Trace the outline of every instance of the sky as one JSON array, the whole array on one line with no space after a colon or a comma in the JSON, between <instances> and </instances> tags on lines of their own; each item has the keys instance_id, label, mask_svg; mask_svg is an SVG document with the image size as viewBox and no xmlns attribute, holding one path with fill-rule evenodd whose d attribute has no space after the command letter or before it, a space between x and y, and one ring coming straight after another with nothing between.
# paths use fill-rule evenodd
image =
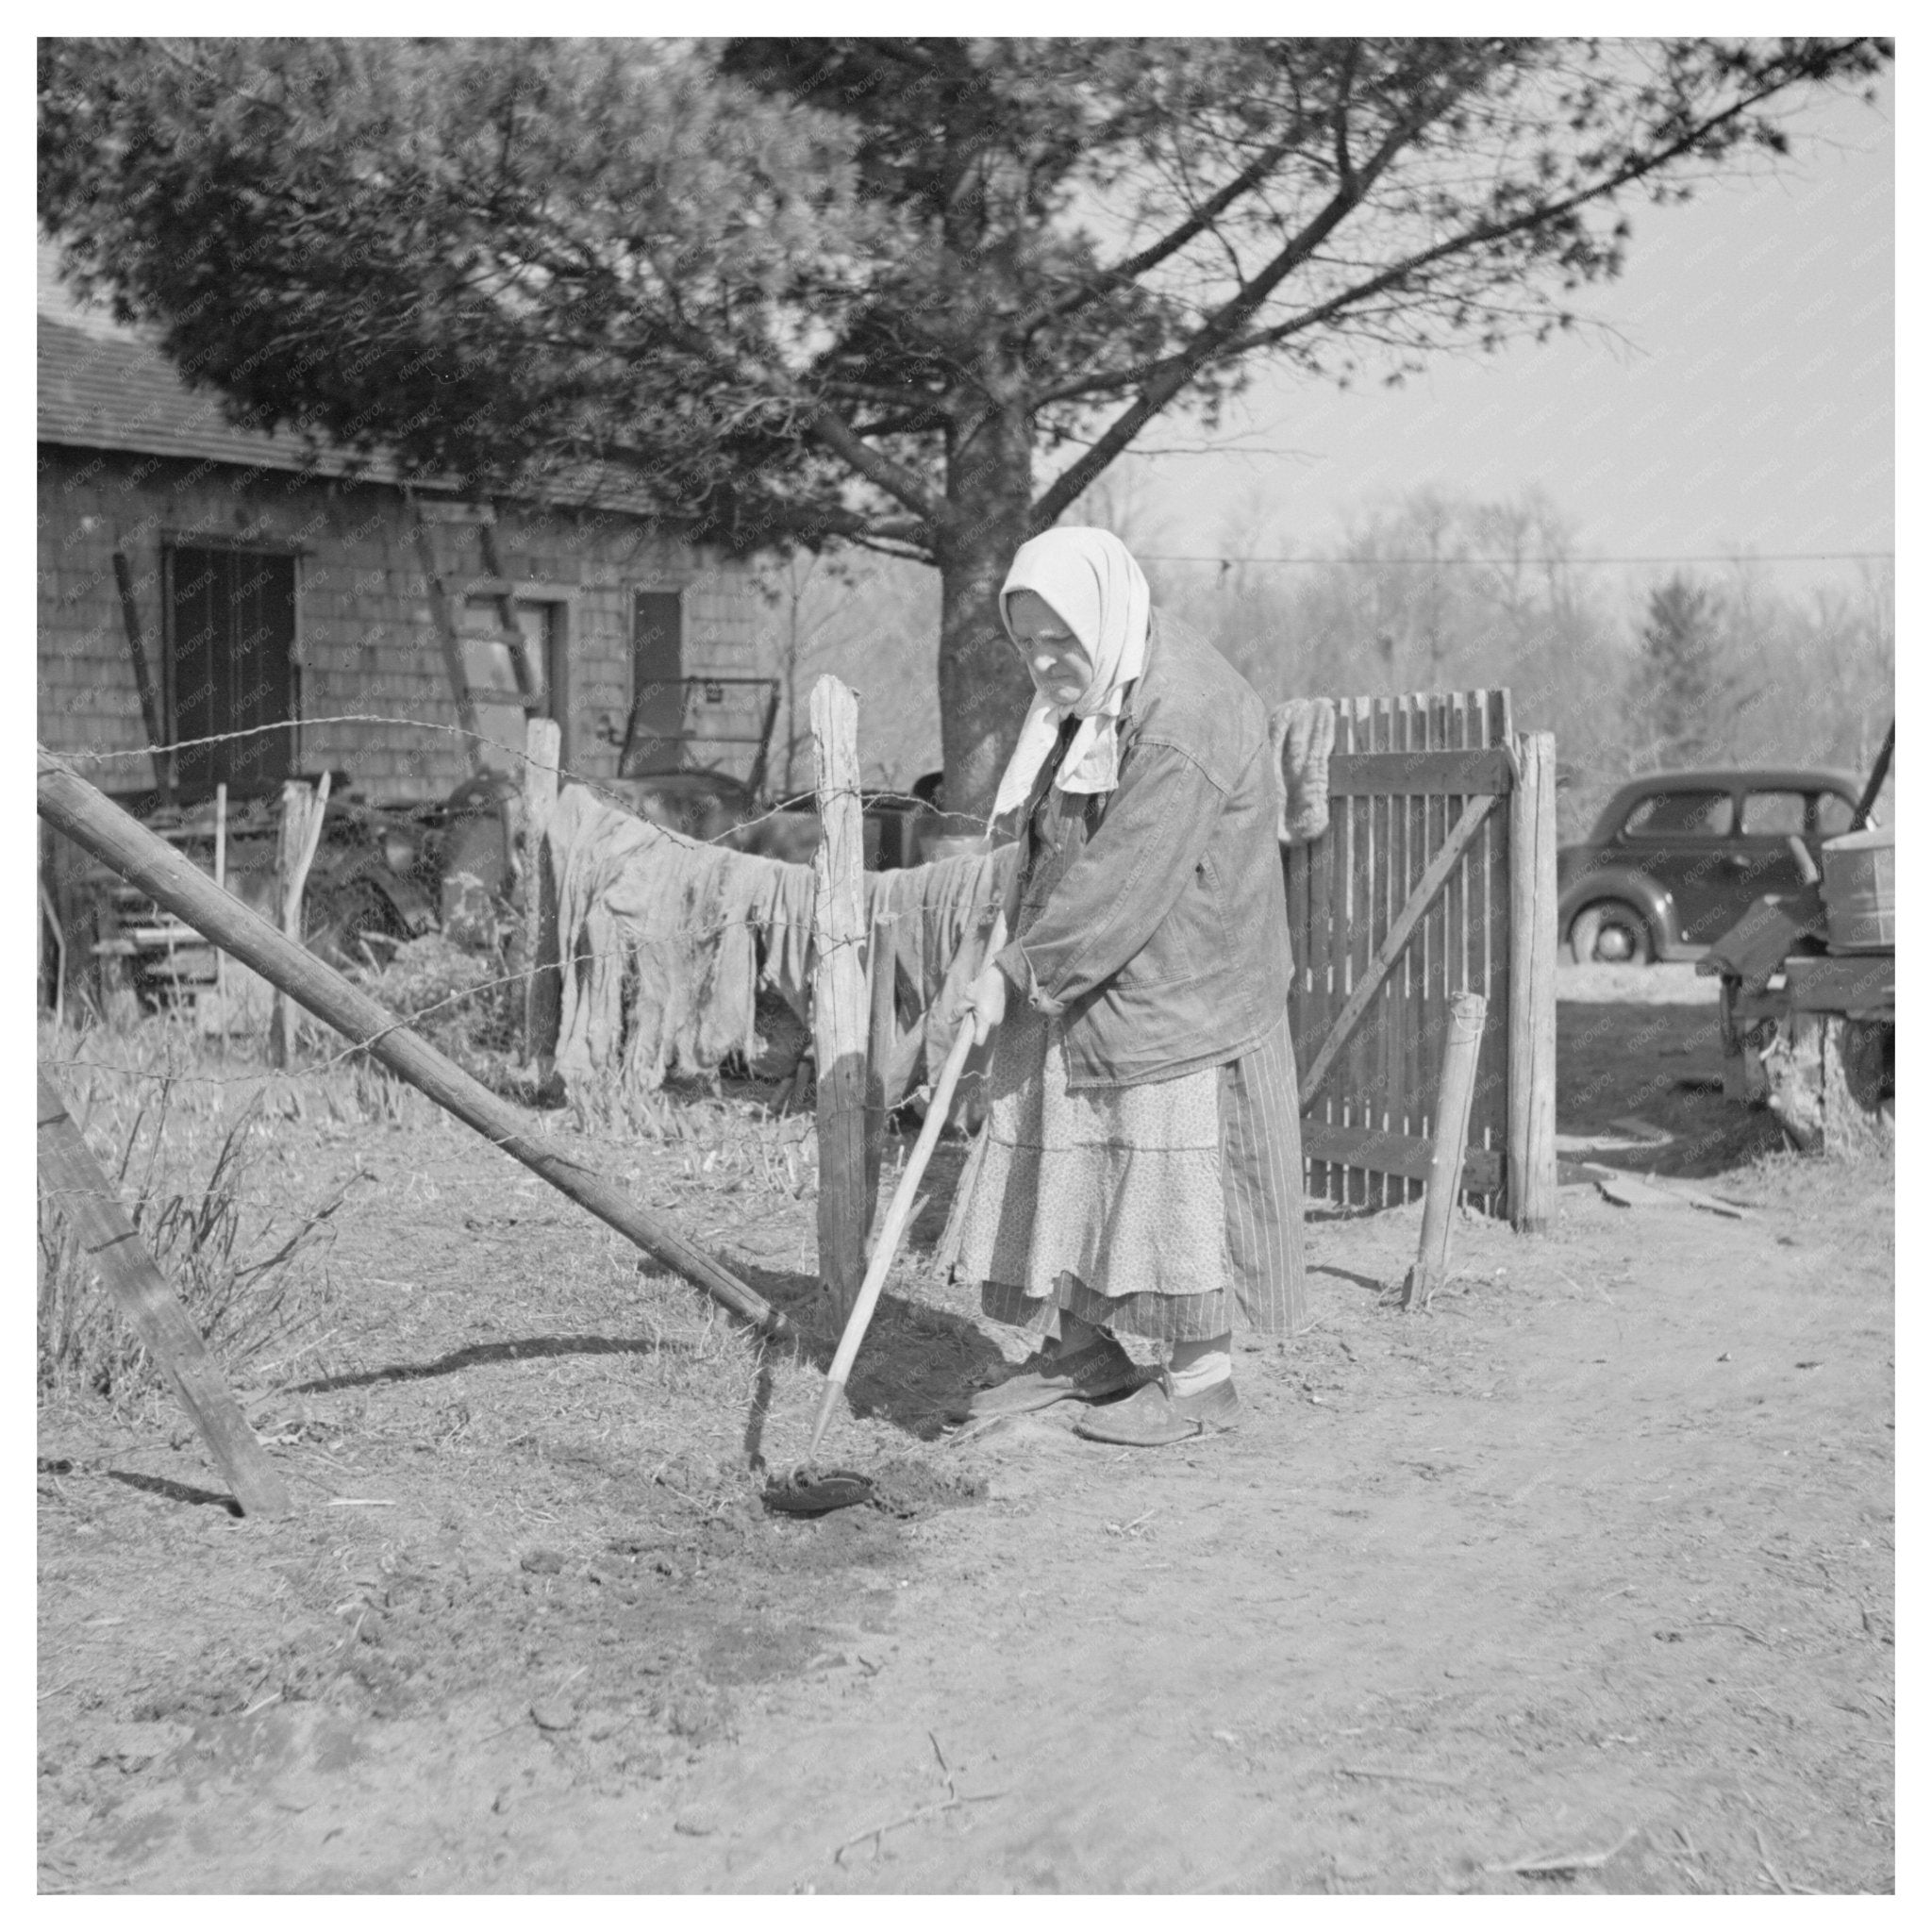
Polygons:
<instances>
[{"instance_id":1,"label":"sky","mask_svg":"<svg viewBox=\"0 0 1932 1932\"><path fill-rule=\"evenodd\" d=\"M1348 513L1428 483L1450 494L1498 499L1538 484L1576 525L1580 548L1603 558L1891 550L1893 542L1893 122L1890 81L1874 108L1848 97L1814 104L1796 116L1794 152L1774 175L1723 181L1676 208L1632 204L1634 236L1624 275L1585 294L1582 310L1607 326L1494 355L1441 358L1402 388L1325 389L1303 377L1271 371L1229 416L1210 454L1148 457L1141 462L1141 485L1162 523L1162 552L1222 552L1232 522L1260 512L1264 552L1297 555L1336 539ZM1852 566L1793 561L1768 565L1789 588ZM1167 447L1204 441L1197 427L1173 421L1153 426L1143 441Z\"/></svg>"}]
</instances>

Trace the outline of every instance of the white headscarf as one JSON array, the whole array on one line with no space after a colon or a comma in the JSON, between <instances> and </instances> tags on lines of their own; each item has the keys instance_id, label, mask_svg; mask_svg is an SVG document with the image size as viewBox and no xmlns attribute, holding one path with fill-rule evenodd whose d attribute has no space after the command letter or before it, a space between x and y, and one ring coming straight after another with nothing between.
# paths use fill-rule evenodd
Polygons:
<instances>
[{"instance_id":1,"label":"white headscarf","mask_svg":"<svg viewBox=\"0 0 1932 1932\"><path fill-rule=\"evenodd\" d=\"M992 808L992 819L1024 803L1055 743L1063 719L1071 713L1081 720L1052 783L1068 792L1104 792L1116 789L1119 770L1118 724L1125 687L1141 675L1146 658L1151 599L1144 575L1119 538L1100 528L1075 526L1052 528L1020 546L1000 593L1000 617L1012 637L1008 600L1018 591L1032 591L1046 602L1078 640L1093 666L1092 679L1071 707L1061 708L1043 692L1035 692L1016 746L1000 781Z\"/></svg>"}]
</instances>

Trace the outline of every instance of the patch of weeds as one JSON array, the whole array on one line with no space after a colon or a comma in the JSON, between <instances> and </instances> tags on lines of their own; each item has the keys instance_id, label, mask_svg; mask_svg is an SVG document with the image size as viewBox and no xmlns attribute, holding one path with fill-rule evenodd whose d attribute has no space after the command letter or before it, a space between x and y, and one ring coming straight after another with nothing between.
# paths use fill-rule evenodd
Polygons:
<instances>
[{"instance_id":1,"label":"patch of weeds","mask_svg":"<svg viewBox=\"0 0 1932 1932\"><path fill-rule=\"evenodd\" d=\"M95 1061L86 1086L87 1137L137 1231L197 1329L231 1373L246 1367L259 1379L319 1346L332 1291L323 1258L334 1232L329 1224L352 1182L306 1210L289 1211L287 1184L259 1174L263 1120L259 1094L225 1124L213 1109L183 1104L182 1069L170 1063L152 1075L143 1068ZM42 1191L37 1206L37 1384L43 1394L89 1392L121 1401L162 1387L163 1377L108 1295L57 1202Z\"/></svg>"},{"instance_id":2,"label":"patch of weeds","mask_svg":"<svg viewBox=\"0 0 1932 1932\"><path fill-rule=\"evenodd\" d=\"M499 953L464 950L439 933L430 933L402 945L382 966L350 973L370 995L410 1022L412 1029L475 1078L508 1097L520 1097L511 1074L520 1041L524 1004L523 978L508 973Z\"/></svg>"}]
</instances>

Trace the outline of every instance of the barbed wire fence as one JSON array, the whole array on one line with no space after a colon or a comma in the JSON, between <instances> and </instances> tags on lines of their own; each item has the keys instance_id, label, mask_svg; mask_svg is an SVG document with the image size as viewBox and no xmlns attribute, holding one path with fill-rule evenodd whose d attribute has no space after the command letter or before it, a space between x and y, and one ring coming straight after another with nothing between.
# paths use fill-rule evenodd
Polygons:
<instances>
[{"instance_id":1,"label":"barbed wire fence","mask_svg":"<svg viewBox=\"0 0 1932 1932\"><path fill-rule=\"evenodd\" d=\"M368 1040L349 1041L283 1073L265 1064L243 1071L213 1072L204 1063L185 1065L172 1053L166 1065L142 1065L88 1055L42 1054L39 1064L72 1074L103 1075L153 1083L165 1091L177 1087L265 1089L373 1064L386 1080L399 1079L373 1058L373 1045L390 1032L422 1032L461 1009L526 991L541 974L577 974L607 958L629 962L644 948L699 947L738 927L749 930L756 950L801 930L813 953L847 946L864 950L880 928L925 918L923 905L869 909L864 931L850 938L820 939L812 919L788 920L781 915L708 919L635 932L607 950L573 945L554 959L531 960L484 975L396 1017ZM736 841L772 822L804 815L781 804L742 818L708 839L668 827L641 814L626 793L564 761L549 762L489 734L437 721L360 710L302 719L304 728L386 725L469 741L504 756L511 772L526 767L579 788L625 814L648 843L798 870L794 862L737 849ZM156 744L53 753L70 766L145 759L158 772L160 759L180 752L245 741L290 729L287 721ZM909 792L849 786L826 788L821 799L846 797L895 806L916 816L943 817L933 803ZM369 969L352 968L348 976L379 992L385 971L371 954ZM930 1102L934 1083L925 1078L908 1089L892 1106ZM982 932L992 924L998 906L989 901L970 922ZM434 799L371 809L400 814L438 804ZM765 990L764 954L755 950L755 991ZM699 771L649 775L703 778L713 774ZM180 1008L150 1017L183 1019ZM305 1015L306 1024L321 1028L327 1024ZM506 1068L516 1058L506 1050ZM715 1068L693 1071L715 1076ZM624 1095L635 1108L637 1093ZM256 1206L275 1205L265 1196Z\"/></svg>"}]
</instances>

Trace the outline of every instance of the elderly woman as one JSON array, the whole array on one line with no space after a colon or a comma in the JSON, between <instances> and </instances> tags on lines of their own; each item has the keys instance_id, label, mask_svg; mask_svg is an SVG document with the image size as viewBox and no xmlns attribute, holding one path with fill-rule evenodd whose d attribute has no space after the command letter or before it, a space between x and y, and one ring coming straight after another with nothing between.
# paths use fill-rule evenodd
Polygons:
<instances>
[{"instance_id":1,"label":"elderly woman","mask_svg":"<svg viewBox=\"0 0 1932 1932\"><path fill-rule=\"evenodd\" d=\"M1276 829L1280 799L1263 706L1246 681L1207 642L1151 604L1146 578L1118 538L1096 528L1055 528L1019 549L1000 595L1002 620L1037 691L994 801L992 826L1024 841L1008 943L969 991L979 1038L995 1028L987 1143L963 1222L960 1266L994 1319L1046 1330L1046 1343L1015 1376L972 1398L972 1417L1017 1413L1067 1400L1088 1405L1075 1431L1096 1441L1153 1447L1237 1424L1241 1411L1231 1367L1233 1307L1263 1333L1285 1334L1301 1299L1301 1152L1287 1003L1291 961ZM1151 1381L1115 1339L1124 1333L1165 1344L1165 1368Z\"/></svg>"}]
</instances>

